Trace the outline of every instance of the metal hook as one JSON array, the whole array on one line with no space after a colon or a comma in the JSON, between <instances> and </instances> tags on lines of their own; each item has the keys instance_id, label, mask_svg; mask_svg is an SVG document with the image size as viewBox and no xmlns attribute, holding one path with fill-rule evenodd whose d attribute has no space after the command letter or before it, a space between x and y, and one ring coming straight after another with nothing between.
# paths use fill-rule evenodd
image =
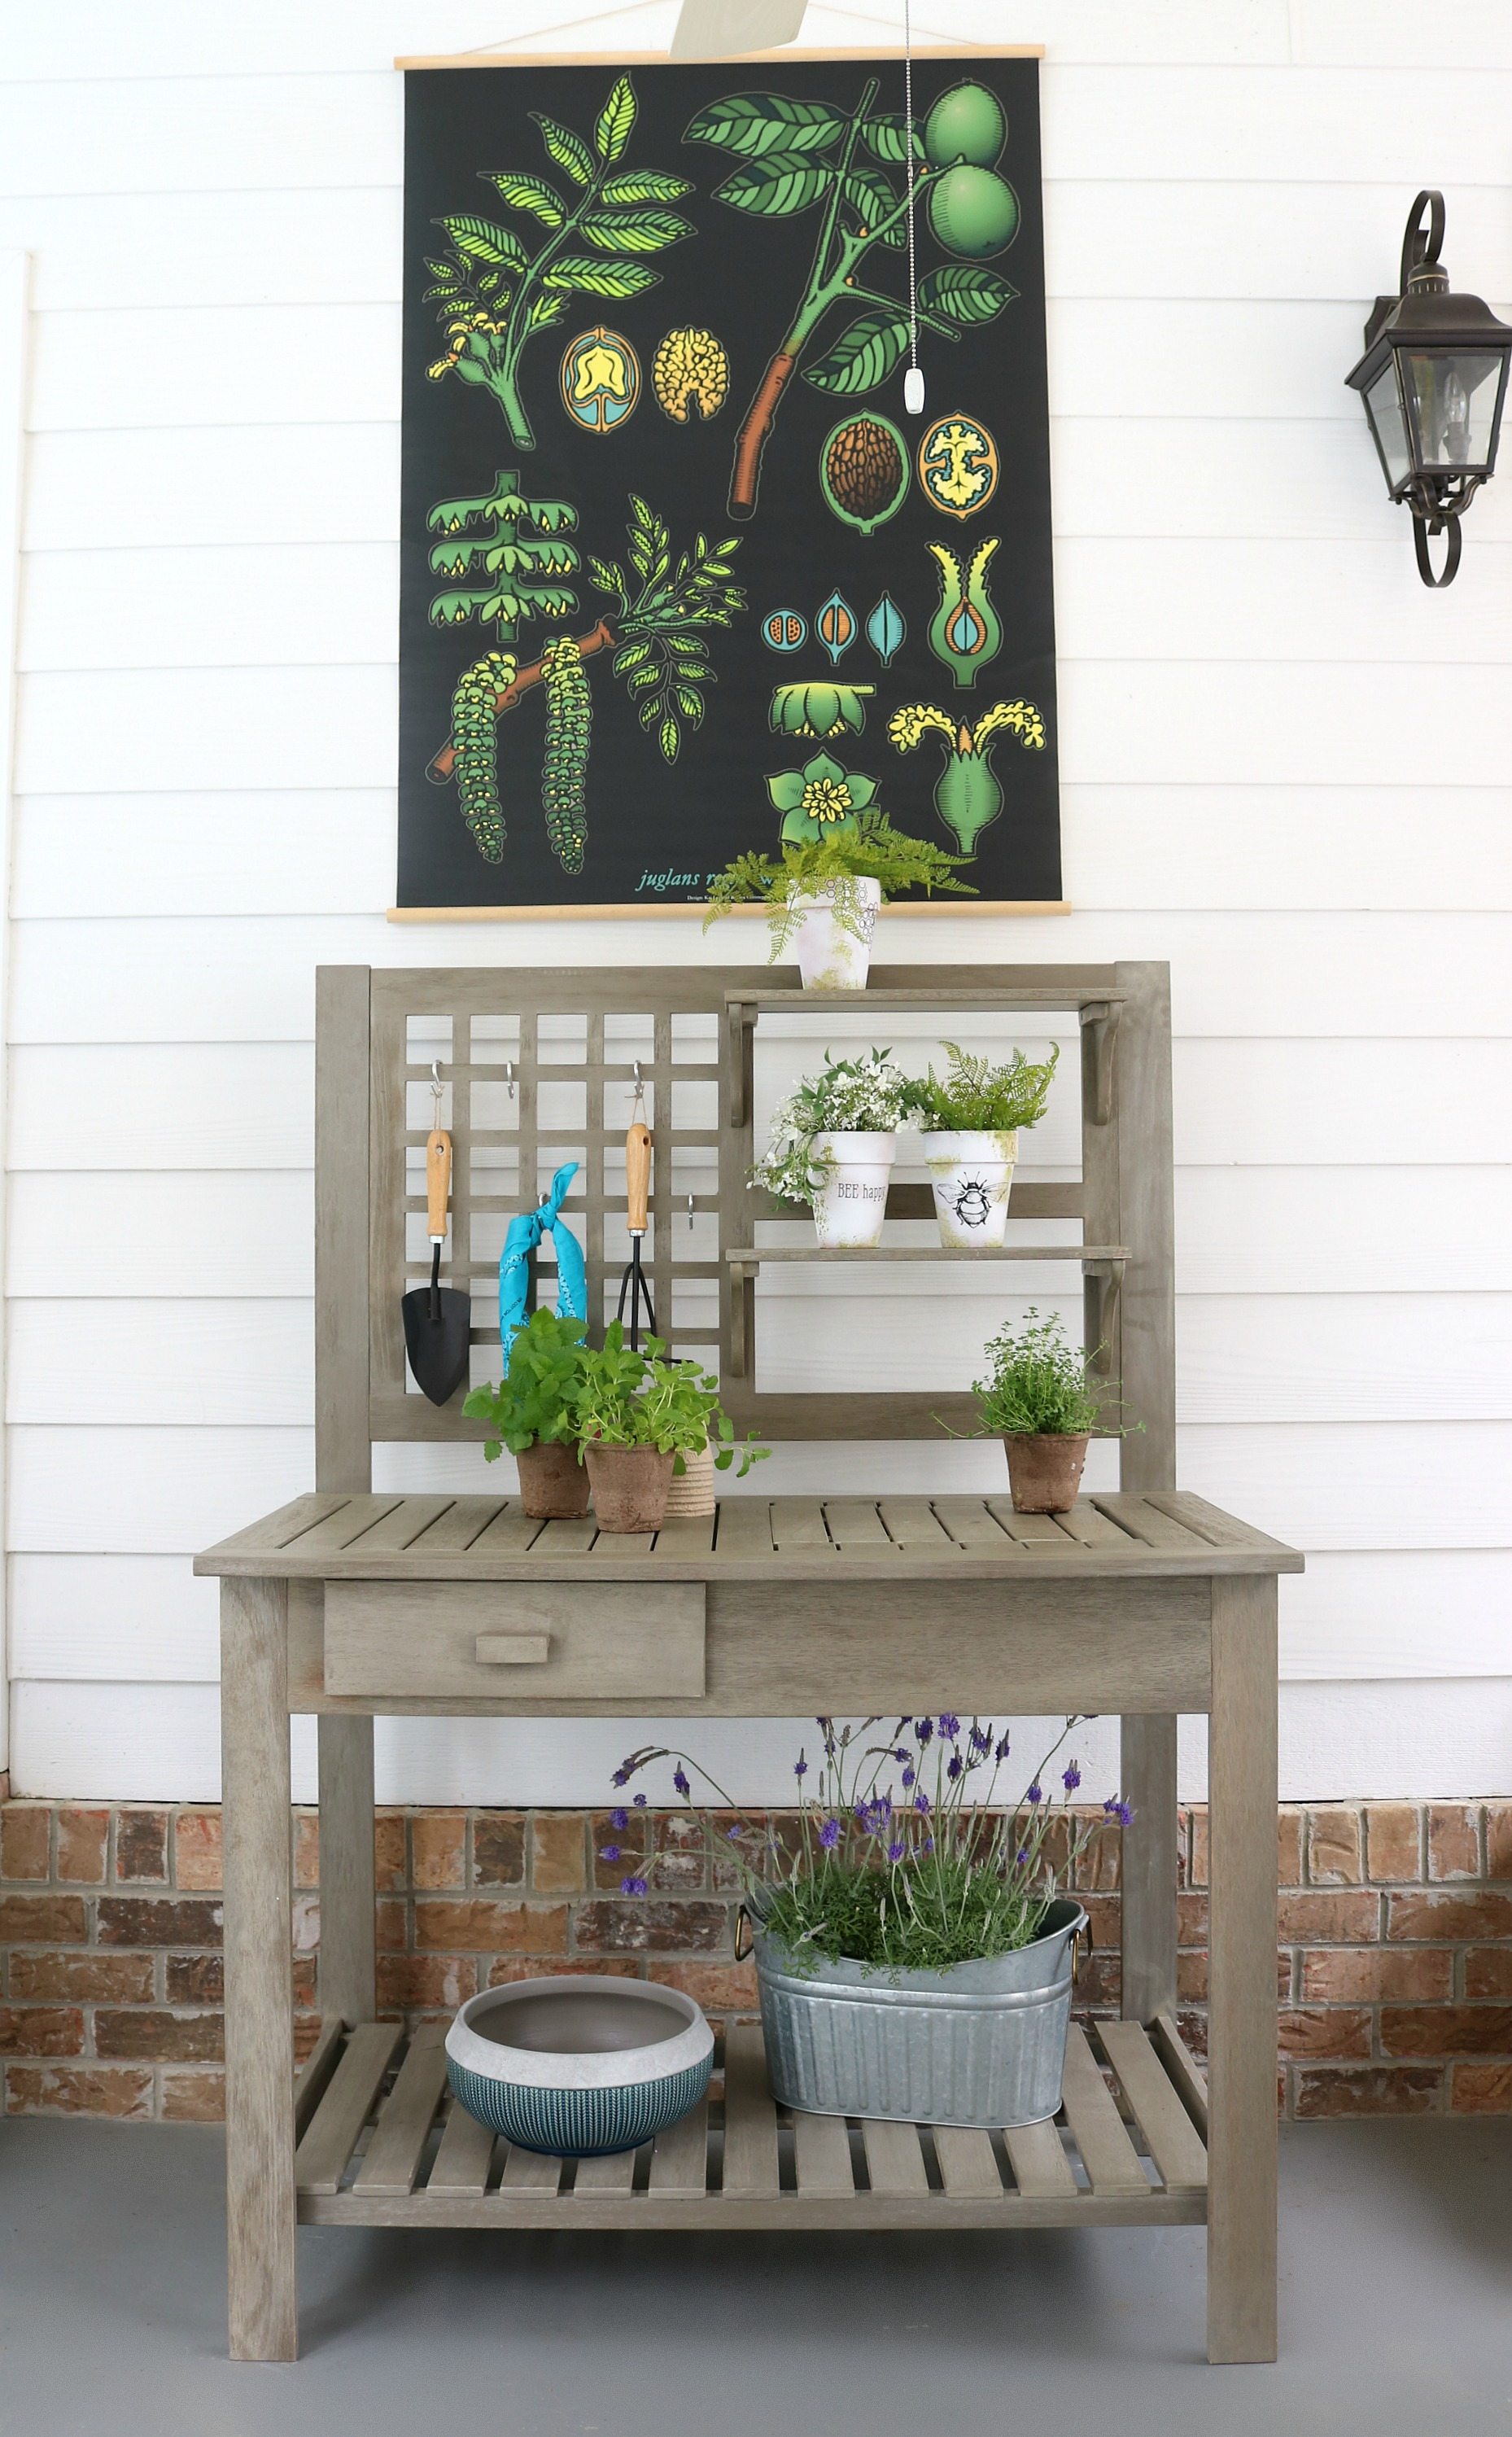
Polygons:
<instances>
[{"instance_id":1,"label":"metal hook","mask_svg":"<svg viewBox=\"0 0 1512 2437\"><path fill-rule=\"evenodd\" d=\"M634 1084L632 1116L632 1122L644 1119L644 1098L645 1087L639 1060L635 1058L633 1061Z\"/></svg>"},{"instance_id":2,"label":"metal hook","mask_svg":"<svg viewBox=\"0 0 1512 2437\"><path fill-rule=\"evenodd\" d=\"M444 1088L441 1078L438 1060L432 1059L431 1063L431 1087L433 1097L432 1131L441 1131L441 1117Z\"/></svg>"},{"instance_id":3,"label":"metal hook","mask_svg":"<svg viewBox=\"0 0 1512 2437\"><path fill-rule=\"evenodd\" d=\"M514 1068L513 1061L505 1061L505 1067L509 1097L513 1101L515 1096Z\"/></svg>"},{"instance_id":4,"label":"metal hook","mask_svg":"<svg viewBox=\"0 0 1512 2437\"><path fill-rule=\"evenodd\" d=\"M687 1197L687 1221L689 1232L693 1232L694 1224L695 1198L690 1191Z\"/></svg>"}]
</instances>

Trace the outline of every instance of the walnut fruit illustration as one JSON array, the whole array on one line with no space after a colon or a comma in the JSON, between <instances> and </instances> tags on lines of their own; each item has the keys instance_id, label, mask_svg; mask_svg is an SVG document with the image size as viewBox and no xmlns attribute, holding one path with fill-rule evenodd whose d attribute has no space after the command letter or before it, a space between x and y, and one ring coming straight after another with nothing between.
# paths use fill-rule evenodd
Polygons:
<instances>
[{"instance_id":1,"label":"walnut fruit illustration","mask_svg":"<svg viewBox=\"0 0 1512 2437\"><path fill-rule=\"evenodd\" d=\"M726 395L729 380L729 360L722 343L707 329L689 326L669 329L657 348L652 367L652 388L665 413L675 422L708 421L717 413Z\"/></svg>"},{"instance_id":2,"label":"walnut fruit illustration","mask_svg":"<svg viewBox=\"0 0 1512 2437\"><path fill-rule=\"evenodd\" d=\"M910 479L909 453L898 431L886 418L865 412L835 426L825 444L821 461L821 484L827 501L836 516L866 535L895 512L908 490Z\"/></svg>"}]
</instances>

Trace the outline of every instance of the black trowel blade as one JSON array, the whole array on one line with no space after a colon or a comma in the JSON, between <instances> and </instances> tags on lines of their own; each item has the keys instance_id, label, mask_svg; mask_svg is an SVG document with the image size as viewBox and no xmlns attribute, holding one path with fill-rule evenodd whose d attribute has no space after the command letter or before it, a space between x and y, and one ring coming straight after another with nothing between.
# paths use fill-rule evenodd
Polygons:
<instances>
[{"instance_id":1,"label":"black trowel blade","mask_svg":"<svg viewBox=\"0 0 1512 2437\"><path fill-rule=\"evenodd\" d=\"M432 1318L433 1289L427 1285L406 1293L401 1306L409 1365L418 1385L432 1403L444 1407L468 1377L472 1311L470 1296L456 1289L442 1289L434 1293L440 1316Z\"/></svg>"}]
</instances>

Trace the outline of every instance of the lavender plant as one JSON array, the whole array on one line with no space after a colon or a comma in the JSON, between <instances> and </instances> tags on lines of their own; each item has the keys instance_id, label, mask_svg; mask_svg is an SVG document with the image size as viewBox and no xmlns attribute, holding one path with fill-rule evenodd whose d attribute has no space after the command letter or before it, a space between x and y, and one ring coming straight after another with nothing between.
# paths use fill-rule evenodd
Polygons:
<instances>
[{"instance_id":1,"label":"lavender plant","mask_svg":"<svg viewBox=\"0 0 1512 2437\"><path fill-rule=\"evenodd\" d=\"M727 1834L752 1914L799 1962L852 1960L886 1970L938 1970L1015 1951L1036 1937L1056 1890L1057 1820L1068 1820L1063 1867L1069 1879L1078 1856L1109 1821L1128 1825L1132 1807L1116 1795L1103 1803L1101 1817L1074 1824L1068 1806L1083 1781L1076 1760L1069 1757L1048 1792L1052 1767L1082 1718L1069 1716L1015 1806L998 1808L999 1780L1010 1758L1010 1732L947 1712L898 1719L880 1742L867 1740L885 1722L878 1716L845 1726L821 1716L815 1762L801 1748L793 1771L798 1792L798 1834L790 1846L768 1824L751 1822L702 1763L675 1748L650 1744L630 1753L613 1777L618 1790L655 1762L671 1762L673 1793L696 1810L691 1770L736 1818ZM620 1882L625 1894L645 1894L645 1876L634 1870ZM615 1833L630 1827L630 1809L610 1813ZM604 1860L620 1860L623 1849L614 1842L600 1849ZM645 1810L649 1797L639 1791L634 1807Z\"/></svg>"}]
</instances>

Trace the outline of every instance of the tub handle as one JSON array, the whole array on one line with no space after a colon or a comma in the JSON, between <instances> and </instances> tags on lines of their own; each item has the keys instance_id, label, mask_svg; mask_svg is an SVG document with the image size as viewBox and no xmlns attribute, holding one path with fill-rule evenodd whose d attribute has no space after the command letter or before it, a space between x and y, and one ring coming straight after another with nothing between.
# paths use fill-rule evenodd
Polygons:
<instances>
[{"instance_id":1,"label":"tub handle","mask_svg":"<svg viewBox=\"0 0 1512 2437\"><path fill-rule=\"evenodd\" d=\"M1094 1952L1094 1941L1090 1920L1085 1918L1074 1935L1072 1942L1072 1987L1080 1981L1085 1968L1091 1961Z\"/></svg>"},{"instance_id":2,"label":"tub handle","mask_svg":"<svg viewBox=\"0 0 1512 2437\"><path fill-rule=\"evenodd\" d=\"M749 1958L754 1950L754 1930L749 1912L742 1903L738 1913L735 1931L735 1958L738 1963Z\"/></svg>"}]
</instances>

